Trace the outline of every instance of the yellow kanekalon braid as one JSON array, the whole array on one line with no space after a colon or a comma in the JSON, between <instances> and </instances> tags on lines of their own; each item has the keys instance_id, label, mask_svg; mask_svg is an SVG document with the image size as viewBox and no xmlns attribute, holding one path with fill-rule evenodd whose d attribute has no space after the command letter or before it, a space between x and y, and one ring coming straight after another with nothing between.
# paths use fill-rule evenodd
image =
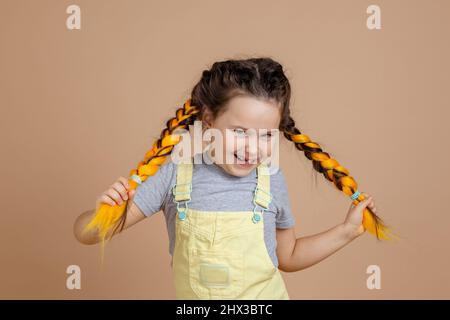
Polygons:
<instances>
[{"instance_id":1,"label":"yellow kanekalon braid","mask_svg":"<svg viewBox=\"0 0 450 320\"><path fill-rule=\"evenodd\" d=\"M308 159L313 161L313 165L316 170L324 174L325 178L333 183L340 190L351 197L355 206L366 198L357 189L358 186L355 180L349 175L349 171L338 163L335 159L330 158L329 154L322 151L321 147L316 143L311 141L307 135L301 133L295 126L292 130L293 132L284 131L284 136L289 140L295 143L296 148L304 152ZM394 235L381 219L368 207L366 207L363 212L363 219L362 223L365 229L370 233L376 236L378 240L391 240Z\"/></svg>"},{"instance_id":2,"label":"yellow kanekalon braid","mask_svg":"<svg viewBox=\"0 0 450 320\"><path fill-rule=\"evenodd\" d=\"M148 177L154 175L165 161L167 156L171 153L174 146L181 141L180 135L173 133L177 129L188 129L188 126L194 122L199 111L197 107L191 105L191 99L188 99L182 108L178 108L176 112L176 116L167 121L167 127L162 131L159 139L154 142L152 148L145 154L144 159L138 164L137 168L130 171L130 191L136 189L138 185L145 181ZM98 234L102 244L102 249L104 248L105 240L109 240L114 234L119 224L120 219L122 222L122 226L125 224L127 201L125 201L120 205L116 205L112 206L103 202L98 209L94 217L86 226L83 232L94 229L98 229ZM110 237L106 239L107 234L116 226Z\"/></svg>"}]
</instances>

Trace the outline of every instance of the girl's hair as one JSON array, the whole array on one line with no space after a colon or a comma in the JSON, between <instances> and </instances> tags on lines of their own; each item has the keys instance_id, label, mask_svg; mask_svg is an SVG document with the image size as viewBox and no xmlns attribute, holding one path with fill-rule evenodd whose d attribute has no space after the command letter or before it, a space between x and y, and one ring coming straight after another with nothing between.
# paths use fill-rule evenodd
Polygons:
<instances>
[{"instance_id":1,"label":"girl's hair","mask_svg":"<svg viewBox=\"0 0 450 320\"><path fill-rule=\"evenodd\" d=\"M326 152L322 151L321 147L298 129L290 113L290 103L291 91L290 84L279 63L267 57L238 60L230 60L215 62L210 69L203 71L201 78L192 90L190 98L184 103L183 107L177 109L176 116L167 121L166 126L162 131L159 139L155 141L152 148L145 155L144 159L130 173L130 188L135 189L138 185L139 179L143 182L150 176L156 173L176 144L180 141L180 137L174 133L175 129L186 129L197 120L201 120L207 107L215 118L224 111L227 103L236 96L244 95L264 99L278 103L281 109L281 118L279 129L287 139L295 144L296 149L302 151L307 158L312 161L313 168L336 186L335 187L347 195L352 196L357 190L357 183L349 174L348 170L342 166ZM112 231L110 239L119 227L122 231L126 218L126 201L121 205L111 206L107 204L102 204L94 218L87 226L85 230L98 228L100 238L103 244L108 231ZM363 214L363 224L366 230L377 236L377 239L388 239L388 228L376 214L366 207ZM365 196L361 194L353 201L355 205L364 200Z\"/></svg>"}]
</instances>

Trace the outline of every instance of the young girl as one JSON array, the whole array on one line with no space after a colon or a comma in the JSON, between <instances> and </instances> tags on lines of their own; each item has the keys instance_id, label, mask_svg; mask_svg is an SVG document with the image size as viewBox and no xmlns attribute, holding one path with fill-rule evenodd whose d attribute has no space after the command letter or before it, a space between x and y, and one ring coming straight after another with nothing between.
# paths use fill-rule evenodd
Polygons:
<instances>
[{"instance_id":1,"label":"young girl","mask_svg":"<svg viewBox=\"0 0 450 320\"><path fill-rule=\"evenodd\" d=\"M130 178L121 177L97 199L96 209L80 215L75 224L75 233L78 240L86 244L103 243L114 235L161 210L164 212L170 241L169 250L172 258L177 299L290 299L279 271L292 272L312 266L338 250L367 230L379 239L388 239L388 229L378 217L373 199L368 194L357 192L357 184L346 169L297 129L289 108L291 89L281 65L270 58L255 58L243 60L228 60L214 63L211 69L204 71L200 80L192 90L191 96L168 122L160 137L136 168L130 172ZM258 142L274 140L271 129L277 129L313 162L313 167L354 201L342 223L320 234L296 238L294 230L295 221L291 212L285 181L281 170L271 173L265 161L273 154L269 144L250 144L250 132L258 132L253 136ZM202 121L204 129L212 128L223 133L223 148L218 150L207 149L180 163L165 160L181 140L175 129L187 129L196 120ZM219 158L236 160L232 162L217 161Z\"/></svg>"}]
</instances>

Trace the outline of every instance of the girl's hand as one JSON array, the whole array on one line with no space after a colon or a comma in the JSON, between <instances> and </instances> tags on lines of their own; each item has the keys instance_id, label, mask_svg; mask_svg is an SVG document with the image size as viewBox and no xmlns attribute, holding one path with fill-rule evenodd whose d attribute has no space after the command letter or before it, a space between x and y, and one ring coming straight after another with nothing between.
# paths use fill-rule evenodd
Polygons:
<instances>
[{"instance_id":1,"label":"girl's hand","mask_svg":"<svg viewBox=\"0 0 450 320\"><path fill-rule=\"evenodd\" d=\"M130 190L130 186L127 178L123 177L119 177L117 181L110 186L105 192L103 192L96 202L96 209L98 209L103 202L112 206L117 205L121 205L124 201L131 200L134 196L136 190Z\"/></svg>"},{"instance_id":2,"label":"girl's hand","mask_svg":"<svg viewBox=\"0 0 450 320\"><path fill-rule=\"evenodd\" d=\"M362 193L366 198L356 206L352 203L345 219L344 224L343 222L345 232L351 237L355 238L359 236L365 232L365 228L364 228L362 223L363 217L363 212L366 207L368 207L376 214L376 208L372 196L366 193Z\"/></svg>"}]
</instances>

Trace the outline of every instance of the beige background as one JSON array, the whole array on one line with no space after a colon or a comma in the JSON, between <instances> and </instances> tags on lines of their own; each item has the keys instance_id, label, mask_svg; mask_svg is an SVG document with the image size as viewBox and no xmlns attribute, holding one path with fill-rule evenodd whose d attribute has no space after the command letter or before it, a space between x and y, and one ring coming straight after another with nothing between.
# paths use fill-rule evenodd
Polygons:
<instances>
[{"instance_id":1,"label":"beige background","mask_svg":"<svg viewBox=\"0 0 450 320\"><path fill-rule=\"evenodd\" d=\"M349 170L364 191L373 195L380 214L403 238L398 243L379 243L367 233L324 261L301 272L283 274L292 299L383 299L450 298L448 180L449 139L450 1L196 1L35 1L1 0L0 5L0 69L2 214L0 225L0 298L77 299L82 298L169 299L174 297L165 221L161 212L118 236L107 247L104 271L100 269L99 247L79 245L72 234L73 221L82 212L93 207L96 197L120 175L127 175L151 146L166 121L185 100L204 69L217 60L263 55L271 56L283 64L293 88L293 114L300 128ZM282 145L281 164L287 178L298 237L320 232L342 222L351 202L320 175L315 183L311 162L285 140ZM382 30L369 31L366 26L366 9L371 3L381 6ZM81 290L68 290L65 286L67 265L78 264L82 270ZM81 30L66 30L66 7L74 3L81 5ZM379 264L381 273L381 290L368 290L366 286L366 267Z\"/></svg>"}]
</instances>

